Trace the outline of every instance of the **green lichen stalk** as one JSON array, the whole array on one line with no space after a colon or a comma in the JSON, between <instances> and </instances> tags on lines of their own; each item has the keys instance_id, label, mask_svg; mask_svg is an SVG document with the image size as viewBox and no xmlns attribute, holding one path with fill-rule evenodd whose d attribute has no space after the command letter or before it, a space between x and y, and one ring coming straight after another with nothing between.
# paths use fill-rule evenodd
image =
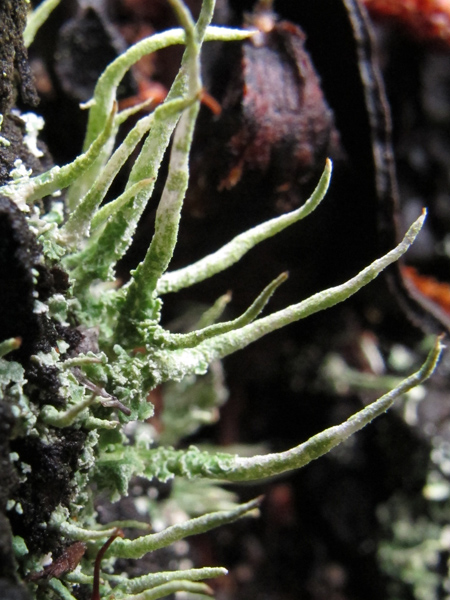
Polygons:
<instances>
[{"instance_id":1,"label":"green lichen stalk","mask_svg":"<svg viewBox=\"0 0 450 600\"><path fill-rule=\"evenodd\" d=\"M151 36L137 43L109 65L98 81L89 109L88 127L83 152L73 163L52 169L43 175L15 177L0 189L1 196L11 199L37 241L40 254L35 263L45 269L62 268L70 277L67 291L55 290L43 301L35 301L34 312L59 332L51 347L38 349L26 360L16 359L22 342L17 336L0 341L0 400L8 405L13 423L9 437L18 450L9 456L21 483L17 489L36 493L39 501L39 484L25 456L28 447L58 464L63 488L60 499L45 512L30 513L17 491L8 499L7 510L11 517L17 583L25 581L31 595L43 599L61 598L74 600L74 585L92 584L95 554L117 527L140 527L145 533L131 540L116 537L105 555L111 571L115 558L137 558L182 539L257 512L260 499L239 506L222 491L216 503L197 516L149 534L147 522L100 525L93 507L98 492L115 501L127 494L133 476L164 481L178 477L196 480L201 489L217 489L217 481L247 481L272 476L300 467L324 454L389 408L399 396L431 375L439 357L442 343L438 340L423 367L387 394L340 425L317 434L299 446L285 452L247 458L221 453L207 453L192 447L183 451L165 445L146 421L153 413L150 392L163 383L185 390L195 380L196 392L172 419L185 418L182 428L173 422L174 442L208 419L226 397L221 386L219 360L275 330L346 300L406 252L420 231L425 215L416 221L396 248L344 283L277 312L259 317L271 296L288 276L283 273L265 288L242 316L228 322L214 322L230 297L223 297L205 317L196 331L175 335L161 325L162 296L202 281L231 266L256 245L292 226L301 229L300 221L318 207L326 193L331 178L332 162L328 161L315 191L303 206L242 233L214 253L178 271L168 271L177 240L182 204L189 182L189 155L201 94L200 55L203 44L213 40L230 41L246 39L252 32L210 26L215 2L205 0L196 24L181 0L169 0L182 27ZM185 44L183 61L165 102L151 114L140 118L119 146L114 143L119 126L131 112L117 112L116 90L125 73L142 56L173 44ZM116 573L103 577L100 588L102 598L145 600L163 597L178 591L211 594L203 580L225 574L225 569L207 567L144 575L133 579ZM155 231L145 257L121 288L115 280L115 267L129 247L140 218L152 196L161 163L172 139L167 180L157 209ZM40 574L43 557L49 552L64 553L77 541L88 546L79 564L50 576ZM101 204L117 173L142 140L142 145L123 193L106 205ZM54 402L40 390L34 392L27 379L32 368L52 376L59 400ZM67 190L64 207L56 196L49 211L41 212L41 198ZM41 12L33 17L25 34L29 45L43 16ZM41 5L48 13L57 3L49 0ZM41 273L35 269L33 285L38 286Z\"/></svg>"}]
</instances>

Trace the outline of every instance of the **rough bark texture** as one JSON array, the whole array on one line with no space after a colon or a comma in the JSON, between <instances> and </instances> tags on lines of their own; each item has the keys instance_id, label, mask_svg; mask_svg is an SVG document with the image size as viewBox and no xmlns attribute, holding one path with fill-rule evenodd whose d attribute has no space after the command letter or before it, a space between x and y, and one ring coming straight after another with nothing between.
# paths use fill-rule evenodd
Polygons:
<instances>
[{"instance_id":1,"label":"rough bark texture","mask_svg":"<svg viewBox=\"0 0 450 600\"><path fill-rule=\"evenodd\" d=\"M0 21L1 25L0 36L0 70L2 74L0 81L0 113L5 114L14 103L16 89L15 80L17 75L19 79L19 87L22 99L26 103L33 105L37 104L38 99L34 85L33 78L28 61L28 54L23 42L22 34L25 27L28 6L25 0L4 0L0 5Z\"/></svg>"}]
</instances>

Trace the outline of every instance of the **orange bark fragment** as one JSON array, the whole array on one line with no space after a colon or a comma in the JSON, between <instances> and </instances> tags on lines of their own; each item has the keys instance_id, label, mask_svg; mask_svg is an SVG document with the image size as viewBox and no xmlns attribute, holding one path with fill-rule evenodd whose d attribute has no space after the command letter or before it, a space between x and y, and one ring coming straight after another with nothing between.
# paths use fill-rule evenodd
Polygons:
<instances>
[{"instance_id":1,"label":"orange bark fragment","mask_svg":"<svg viewBox=\"0 0 450 600\"><path fill-rule=\"evenodd\" d=\"M390 20L404 27L414 35L420 39L448 47L450 43L450 0L361 0L374 18L382 20Z\"/></svg>"}]
</instances>

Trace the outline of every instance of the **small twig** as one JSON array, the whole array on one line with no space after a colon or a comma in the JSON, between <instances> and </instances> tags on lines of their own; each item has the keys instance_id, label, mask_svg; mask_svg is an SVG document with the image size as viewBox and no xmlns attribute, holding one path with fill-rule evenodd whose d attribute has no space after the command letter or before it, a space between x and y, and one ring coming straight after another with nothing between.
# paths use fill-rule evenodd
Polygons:
<instances>
[{"instance_id":1,"label":"small twig","mask_svg":"<svg viewBox=\"0 0 450 600\"><path fill-rule=\"evenodd\" d=\"M72 372L79 382L83 384L88 389L94 393L99 399L102 406L110 408L116 408L126 415L131 416L131 410L122 403L114 396L108 393L108 392L91 381L82 373L80 369L74 368Z\"/></svg>"},{"instance_id":2,"label":"small twig","mask_svg":"<svg viewBox=\"0 0 450 600\"><path fill-rule=\"evenodd\" d=\"M112 542L118 537L124 537L124 534L122 530L118 528L116 528L113 533L110 537L100 549L97 554L95 562L94 571L93 589L92 593L91 600L101 600L99 591L100 577L100 573L101 561L105 553L108 549Z\"/></svg>"}]
</instances>

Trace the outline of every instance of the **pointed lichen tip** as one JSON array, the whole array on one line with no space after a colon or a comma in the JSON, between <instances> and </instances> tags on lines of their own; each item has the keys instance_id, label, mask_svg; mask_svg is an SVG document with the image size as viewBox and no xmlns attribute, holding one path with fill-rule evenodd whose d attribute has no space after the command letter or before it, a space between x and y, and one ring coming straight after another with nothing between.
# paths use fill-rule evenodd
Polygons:
<instances>
[{"instance_id":1,"label":"pointed lichen tip","mask_svg":"<svg viewBox=\"0 0 450 600\"><path fill-rule=\"evenodd\" d=\"M416 239L415 238L421 230L427 217L427 212L425 208L423 208L421 215L412 223L407 233L407 236L411 231L411 234L415 237L412 239Z\"/></svg>"}]
</instances>

